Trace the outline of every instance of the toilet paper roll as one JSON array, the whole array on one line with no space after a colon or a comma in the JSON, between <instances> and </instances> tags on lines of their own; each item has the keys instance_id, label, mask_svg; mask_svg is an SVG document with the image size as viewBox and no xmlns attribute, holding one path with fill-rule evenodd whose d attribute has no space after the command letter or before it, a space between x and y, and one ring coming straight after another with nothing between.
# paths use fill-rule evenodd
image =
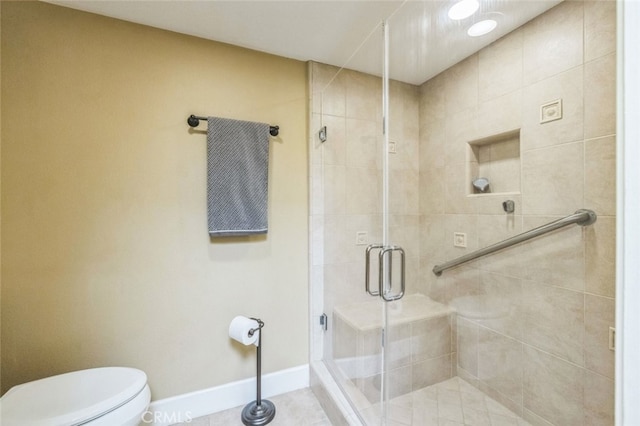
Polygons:
<instances>
[{"instance_id":1,"label":"toilet paper roll","mask_svg":"<svg viewBox=\"0 0 640 426\"><path fill-rule=\"evenodd\" d=\"M245 345L249 345L253 344L257 346L259 338L259 330L256 330L250 337L249 333L251 329L257 329L259 326L258 322L252 319L242 316L236 316L231 322L229 328L229 336L233 339Z\"/></svg>"}]
</instances>

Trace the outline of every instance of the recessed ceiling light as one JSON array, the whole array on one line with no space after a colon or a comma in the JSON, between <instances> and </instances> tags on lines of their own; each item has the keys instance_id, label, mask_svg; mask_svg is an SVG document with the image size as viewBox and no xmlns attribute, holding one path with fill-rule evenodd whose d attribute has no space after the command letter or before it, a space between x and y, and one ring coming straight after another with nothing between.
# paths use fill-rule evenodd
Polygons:
<instances>
[{"instance_id":1,"label":"recessed ceiling light","mask_svg":"<svg viewBox=\"0 0 640 426\"><path fill-rule=\"evenodd\" d=\"M488 19L490 20L484 20L476 23L469 28L467 32L469 36L476 37L484 35L494 30L498 23L494 20Z\"/></svg>"},{"instance_id":2,"label":"recessed ceiling light","mask_svg":"<svg viewBox=\"0 0 640 426\"><path fill-rule=\"evenodd\" d=\"M477 0L462 0L453 5L449 10L448 13L449 18L453 20L459 20L464 19L474 14L479 8L479 4Z\"/></svg>"}]
</instances>

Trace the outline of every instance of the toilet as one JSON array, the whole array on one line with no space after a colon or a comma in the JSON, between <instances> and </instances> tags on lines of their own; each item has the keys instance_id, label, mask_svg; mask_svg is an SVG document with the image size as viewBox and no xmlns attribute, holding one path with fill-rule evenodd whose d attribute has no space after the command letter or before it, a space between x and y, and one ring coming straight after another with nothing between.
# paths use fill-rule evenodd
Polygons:
<instances>
[{"instance_id":1,"label":"toilet","mask_svg":"<svg viewBox=\"0 0 640 426\"><path fill-rule=\"evenodd\" d=\"M145 372L136 369L121 367L107 367L77 371L37 380L12 387L0 400L0 425L5 426L73 426L79 425L96 426L136 426L142 422L150 401L150 393Z\"/></svg>"}]
</instances>

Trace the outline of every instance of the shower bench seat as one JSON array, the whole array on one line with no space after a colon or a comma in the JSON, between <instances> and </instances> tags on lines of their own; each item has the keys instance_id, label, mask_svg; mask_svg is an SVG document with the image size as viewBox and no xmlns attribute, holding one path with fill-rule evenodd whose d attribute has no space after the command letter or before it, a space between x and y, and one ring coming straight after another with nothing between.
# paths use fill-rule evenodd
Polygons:
<instances>
[{"instance_id":1,"label":"shower bench seat","mask_svg":"<svg viewBox=\"0 0 640 426\"><path fill-rule=\"evenodd\" d=\"M387 366L394 378L390 383L390 397L399 396L448 379L456 375L455 332L456 311L452 308L420 294L411 294L398 301L386 304L389 324L385 330L388 348L386 352ZM343 375L347 378L372 402L379 398L380 376L382 369L382 339L383 315L379 299L335 307L333 313L333 360Z\"/></svg>"}]
</instances>

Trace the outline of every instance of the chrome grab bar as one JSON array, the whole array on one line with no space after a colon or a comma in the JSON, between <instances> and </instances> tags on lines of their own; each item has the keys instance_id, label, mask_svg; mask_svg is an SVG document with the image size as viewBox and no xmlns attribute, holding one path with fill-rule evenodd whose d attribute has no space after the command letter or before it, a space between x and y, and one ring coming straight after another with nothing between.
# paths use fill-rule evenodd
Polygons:
<instances>
[{"instance_id":1,"label":"chrome grab bar","mask_svg":"<svg viewBox=\"0 0 640 426\"><path fill-rule=\"evenodd\" d=\"M597 216L594 211L586 209L580 209L573 214L541 226L517 235L505 240L462 256L434 267L433 272L436 276L440 276L443 271L492 253L528 240L572 224L577 224L581 226L587 226L592 224L597 220Z\"/></svg>"}]
</instances>

